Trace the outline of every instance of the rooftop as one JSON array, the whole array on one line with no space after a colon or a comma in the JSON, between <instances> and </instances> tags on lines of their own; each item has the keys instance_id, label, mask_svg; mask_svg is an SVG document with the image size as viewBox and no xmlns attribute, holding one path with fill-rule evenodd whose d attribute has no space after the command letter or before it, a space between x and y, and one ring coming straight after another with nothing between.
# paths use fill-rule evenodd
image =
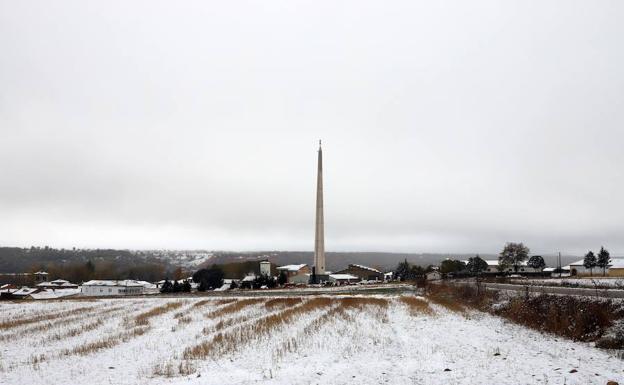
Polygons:
<instances>
[{"instance_id":1,"label":"rooftop","mask_svg":"<svg viewBox=\"0 0 624 385\"><path fill-rule=\"evenodd\" d=\"M382 274L382 272L378 270L367 266L356 264L350 264L350 266L352 266L366 270L367 270Z\"/></svg>"},{"instance_id":2,"label":"rooftop","mask_svg":"<svg viewBox=\"0 0 624 385\"><path fill-rule=\"evenodd\" d=\"M247 275L249 276L245 276L242 280L244 282L250 282L255 280L256 278L256 276L254 275Z\"/></svg>"},{"instance_id":3,"label":"rooftop","mask_svg":"<svg viewBox=\"0 0 624 385\"><path fill-rule=\"evenodd\" d=\"M610 262L610 268L624 268L624 258L612 258Z\"/></svg>"},{"instance_id":4,"label":"rooftop","mask_svg":"<svg viewBox=\"0 0 624 385\"><path fill-rule=\"evenodd\" d=\"M300 270L306 266L308 265L306 264L294 264L292 265L286 265L277 267L278 270L284 270L291 271L295 272Z\"/></svg>"},{"instance_id":5,"label":"rooftop","mask_svg":"<svg viewBox=\"0 0 624 385\"><path fill-rule=\"evenodd\" d=\"M354 276L349 274L330 274L329 277L338 280L359 280L359 277Z\"/></svg>"},{"instance_id":6,"label":"rooftop","mask_svg":"<svg viewBox=\"0 0 624 385\"><path fill-rule=\"evenodd\" d=\"M56 280L48 282L43 282L36 285L36 286L41 287L47 286L48 287L53 287L51 286L60 287L76 287L77 285L65 280L59 279Z\"/></svg>"},{"instance_id":7,"label":"rooftop","mask_svg":"<svg viewBox=\"0 0 624 385\"><path fill-rule=\"evenodd\" d=\"M624 258L620 257L613 257L615 258L611 258L610 262L608 266L608 267L613 268L624 268ZM575 266L583 266L584 262L584 259L570 263L571 264L566 267Z\"/></svg>"},{"instance_id":8,"label":"rooftop","mask_svg":"<svg viewBox=\"0 0 624 385\"><path fill-rule=\"evenodd\" d=\"M129 287L127 286L136 287L140 287L144 286L144 285L134 280L92 280L82 284L82 286L120 286Z\"/></svg>"}]
</instances>

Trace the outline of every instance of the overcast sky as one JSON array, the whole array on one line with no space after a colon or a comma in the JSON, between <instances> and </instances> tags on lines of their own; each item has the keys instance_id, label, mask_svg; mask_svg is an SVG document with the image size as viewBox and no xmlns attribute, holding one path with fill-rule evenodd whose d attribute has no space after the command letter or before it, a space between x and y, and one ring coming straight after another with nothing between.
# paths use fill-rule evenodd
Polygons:
<instances>
[{"instance_id":1,"label":"overcast sky","mask_svg":"<svg viewBox=\"0 0 624 385\"><path fill-rule=\"evenodd\" d=\"M326 247L329 251L498 252L507 241L523 241L536 253L582 253L604 245L614 253L624 253L624 1L292 1L22 1L0 0L0 246L48 245L58 247L256 249L313 250L316 155L318 138L324 142Z\"/></svg>"}]
</instances>

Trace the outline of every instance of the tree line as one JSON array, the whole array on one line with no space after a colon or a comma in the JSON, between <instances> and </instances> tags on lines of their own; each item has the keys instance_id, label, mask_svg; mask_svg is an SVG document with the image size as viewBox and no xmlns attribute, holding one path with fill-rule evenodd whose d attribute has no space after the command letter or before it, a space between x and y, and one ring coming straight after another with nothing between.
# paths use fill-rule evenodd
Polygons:
<instances>
[{"instance_id":1,"label":"tree line","mask_svg":"<svg viewBox=\"0 0 624 385\"><path fill-rule=\"evenodd\" d=\"M192 277L193 282L198 283L198 291L214 290L223 286L226 273L232 264L220 265L214 264L207 268L200 269L195 272ZM256 278L251 280L240 282L240 288L247 289L259 289L265 287L270 289L283 285L287 282L287 275L282 271L276 278L275 276L257 273L253 270L248 272L243 276L252 275ZM234 279L229 287L232 289L239 287ZM255 265L259 265L256 261ZM245 265L246 263L240 264ZM259 266L257 270L259 271Z\"/></svg>"},{"instance_id":2,"label":"tree line","mask_svg":"<svg viewBox=\"0 0 624 385\"><path fill-rule=\"evenodd\" d=\"M502 272L512 267L516 274L523 265L526 260L526 266L536 269L542 269L546 266L543 257L538 255L529 256L530 250L522 243L516 243L510 242L505 245L498 258L498 271ZM468 258L467 262L453 259L447 259L441 262L438 271L442 274L470 275L477 276L488 270L488 263L477 254L473 257ZM417 279L423 276L427 273L433 270L433 266L422 267L417 265L411 265L406 261L399 263L394 273L394 278L402 281L405 280Z\"/></svg>"}]
</instances>

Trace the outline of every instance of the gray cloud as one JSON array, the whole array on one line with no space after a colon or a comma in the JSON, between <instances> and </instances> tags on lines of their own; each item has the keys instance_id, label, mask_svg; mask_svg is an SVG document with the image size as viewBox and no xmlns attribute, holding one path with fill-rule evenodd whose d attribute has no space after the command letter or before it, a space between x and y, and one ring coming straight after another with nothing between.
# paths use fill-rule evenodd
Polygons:
<instances>
[{"instance_id":1,"label":"gray cloud","mask_svg":"<svg viewBox=\"0 0 624 385\"><path fill-rule=\"evenodd\" d=\"M624 254L623 210L624 72L624 30L619 20L624 4L614 1L410 2L353 1L331 2L252 2L91 2L0 1L0 244L9 245L49 244L54 246L207 248L224 249L312 249L313 236L316 140L323 137L325 145L326 242L328 250L365 250L459 252L497 252L505 241L522 240L539 253L580 253L603 244Z\"/></svg>"}]
</instances>

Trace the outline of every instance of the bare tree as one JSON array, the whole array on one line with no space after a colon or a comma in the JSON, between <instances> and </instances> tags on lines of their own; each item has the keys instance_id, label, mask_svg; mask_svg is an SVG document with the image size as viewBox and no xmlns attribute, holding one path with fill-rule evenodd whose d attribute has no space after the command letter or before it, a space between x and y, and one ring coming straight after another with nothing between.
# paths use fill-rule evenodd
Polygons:
<instances>
[{"instance_id":1,"label":"bare tree","mask_svg":"<svg viewBox=\"0 0 624 385\"><path fill-rule=\"evenodd\" d=\"M509 242L505 246L499 257L499 264L502 266L513 266L515 272L517 273L520 265L526 260L528 259L529 249L521 243L517 243Z\"/></svg>"}]
</instances>

